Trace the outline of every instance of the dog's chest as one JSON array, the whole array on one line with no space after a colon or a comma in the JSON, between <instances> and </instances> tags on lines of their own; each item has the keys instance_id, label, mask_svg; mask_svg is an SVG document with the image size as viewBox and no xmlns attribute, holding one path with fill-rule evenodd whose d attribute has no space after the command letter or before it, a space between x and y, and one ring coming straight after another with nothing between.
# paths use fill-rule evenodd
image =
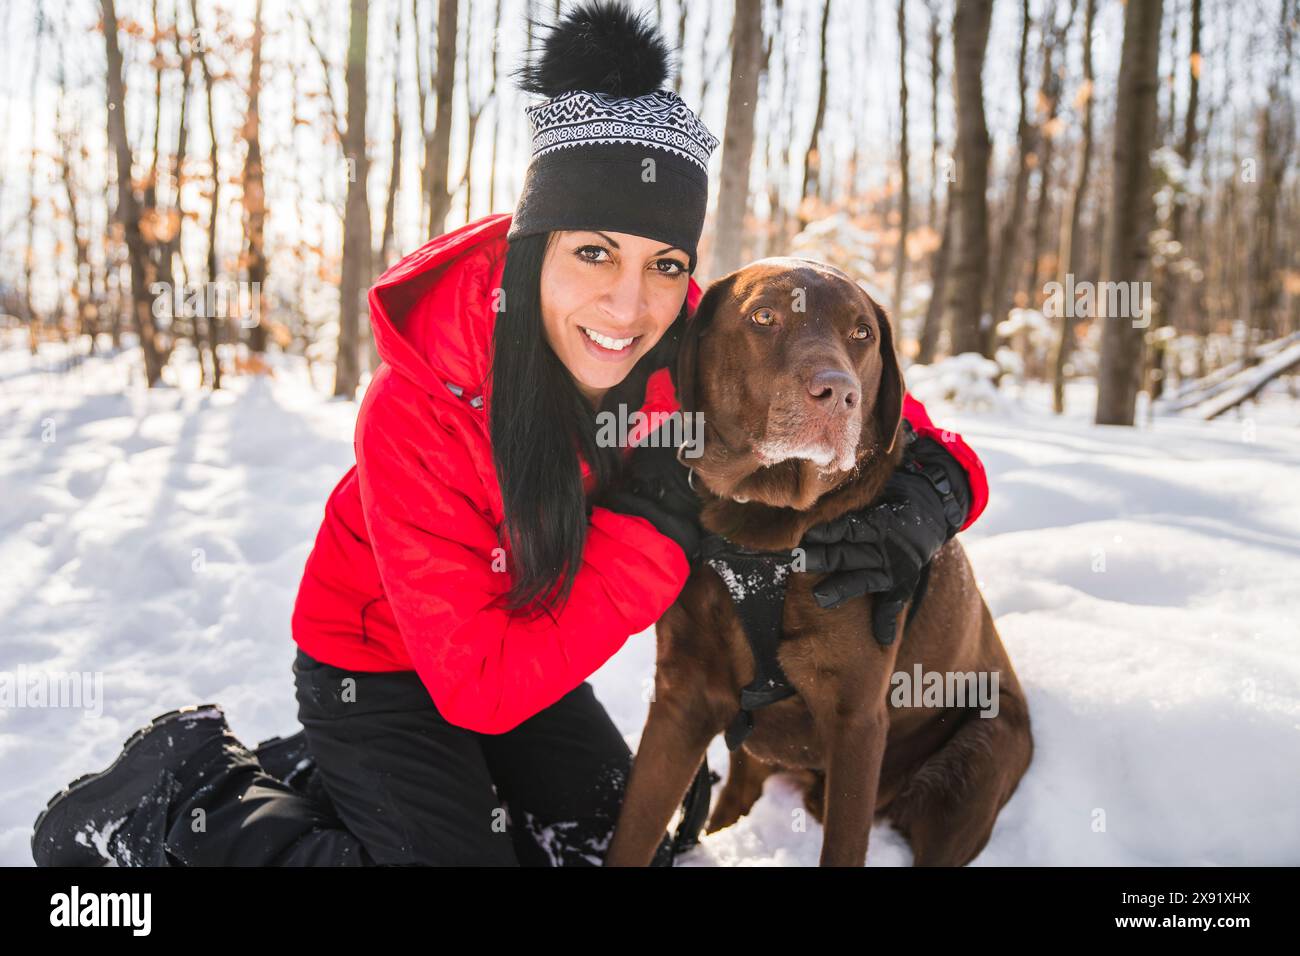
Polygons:
<instances>
[{"instance_id":1,"label":"dog's chest","mask_svg":"<svg viewBox=\"0 0 1300 956\"><path fill-rule=\"evenodd\" d=\"M796 692L792 697L753 710L754 728L743 746L758 758L790 767L823 767L822 735L818 726L828 713L843 712L845 701L860 701L864 688L873 685L872 668L887 666L866 629L871 619L868 598L857 598L831 610L819 608L811 594L816 575L791 574L785 582L785 600L779 611L780 640L776 652L782 673ZM755 678L756 662L736 601L738 581L702 568L697 585L715 612L711 617L715 632L708 637L720 659L713 675L716 691L734 703L733 713L739 709L740 691Z\"/></svg>"}]
</instances>

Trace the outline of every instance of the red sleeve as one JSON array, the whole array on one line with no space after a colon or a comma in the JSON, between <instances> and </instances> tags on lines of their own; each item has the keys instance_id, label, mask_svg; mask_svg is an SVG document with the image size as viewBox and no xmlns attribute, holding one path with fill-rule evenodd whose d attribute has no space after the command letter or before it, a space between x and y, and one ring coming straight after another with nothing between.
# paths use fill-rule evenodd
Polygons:
<instances>
[{"instance_id":1,"label":"red sleeve","mask_svg":"<svg viewBox=\"0 0 1300 956\"><path fill-rule=\"evenodd\" d=\"M357 428L356 445L360 490L366 523L384 589L414 666L443 716L451 723L480 733L503 734L553 703L586 680L633 635L653 625L676 598L688 578L689 567L682 549L644 519L593 507L582 560L568 602L554 620L546 616L529 620L489 605L512 584L494 527L482 507L483 488L456 415L431 409L428 397L383 370L368 390Z\"/></svg>"},{"instance_id":2,"label":"red sleeve","mask_svg":"<svg viewBox=\"0 0 1300 956\"><path fill-rule=\"evenodd\" d=\"M905 396L903 413L906 420L910 423L917 434L941 442L946 449L962 466L966 473L971 493L971 504L966 522L959 530L967 529L984 510L988 499L988 484L983 464L974 452L957 433L936 428L921 403L909 393Z\"/></svg>"}]
</instances>

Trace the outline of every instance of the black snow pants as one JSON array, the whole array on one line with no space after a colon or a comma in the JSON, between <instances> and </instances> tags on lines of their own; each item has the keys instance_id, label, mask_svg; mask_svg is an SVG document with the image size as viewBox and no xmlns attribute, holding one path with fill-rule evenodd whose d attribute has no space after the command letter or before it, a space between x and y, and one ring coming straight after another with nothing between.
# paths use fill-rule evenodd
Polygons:
<instances>
[{"instance_id":1,"label":"black snow pants","mask_svg":"<svg viewBox=\"0 0 1300 956\"><path fill-rule=\"evenodd\" d=\"M329 802L310 798L265 772L252 754L229 737L191 762L168 816L167 850L178 865L275 865L600 866L611 839L633 756L588 682L507 733L489 736L451 725L441 715L415 672L355 672L318 662L299 649L293 665L300 721ZM670 839L665 835L655 865L670 865Z\"/></svg>"}]
</instances>

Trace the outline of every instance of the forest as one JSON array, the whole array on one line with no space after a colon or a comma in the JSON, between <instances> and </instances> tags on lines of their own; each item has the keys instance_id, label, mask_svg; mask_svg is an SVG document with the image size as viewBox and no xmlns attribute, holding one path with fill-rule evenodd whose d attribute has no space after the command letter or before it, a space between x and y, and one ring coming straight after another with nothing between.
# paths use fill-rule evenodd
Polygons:
<instances>
[{"instance_id":1,"label":"forest","mask_svg":"<svg viewBox=\"0 0 1300 956\"><path fill-rule=\"evenodd\" d=\"M1069 382L1095 382L1095 421L1131 425L1139 405L1219 415L1269 379L1294 371L1300 322L1300 178L1295 175L1297 0L715 0L705 3L643 2L678 55L673 84L726 143L715 156L698 281L705 282L759 256L797 252L849 269L902 324L900 351L910 365L971 353L964 370L991 382L1044 382L1061 412ZM179 366L195 368L200 388L220 389L228 376L266 372L268 351L304 356L322 388L353 398L378 362L367 329L365 292L377 275L428 239L488 213L511 210L528 156L525 98L511 76L561 9L549 0L216 0L4 0L3 180L0 184L0 324L23 335L34 356L43 341L71 344L62 362L103 349L135 348L146 384L180 384Z\"/></svg>"}]
</instances>

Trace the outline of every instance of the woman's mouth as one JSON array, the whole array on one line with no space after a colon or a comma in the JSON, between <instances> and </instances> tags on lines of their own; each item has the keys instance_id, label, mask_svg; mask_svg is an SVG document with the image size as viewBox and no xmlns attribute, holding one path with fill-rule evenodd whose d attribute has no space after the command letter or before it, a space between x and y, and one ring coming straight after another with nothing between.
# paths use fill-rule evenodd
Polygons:
<instances>
[{"instance_id":1,"label":"woman's mouth","mask_svg":"<svg viewBox=\"0 0 1300 956\"><path fill-rule=\"evenodd\" d=\"M583 326L579 326L583 336L588 352L598 358L608 361L616 361L628 357L633 351L641 335L626 337L614 337Z\"/></svg>"}]
</instances>

